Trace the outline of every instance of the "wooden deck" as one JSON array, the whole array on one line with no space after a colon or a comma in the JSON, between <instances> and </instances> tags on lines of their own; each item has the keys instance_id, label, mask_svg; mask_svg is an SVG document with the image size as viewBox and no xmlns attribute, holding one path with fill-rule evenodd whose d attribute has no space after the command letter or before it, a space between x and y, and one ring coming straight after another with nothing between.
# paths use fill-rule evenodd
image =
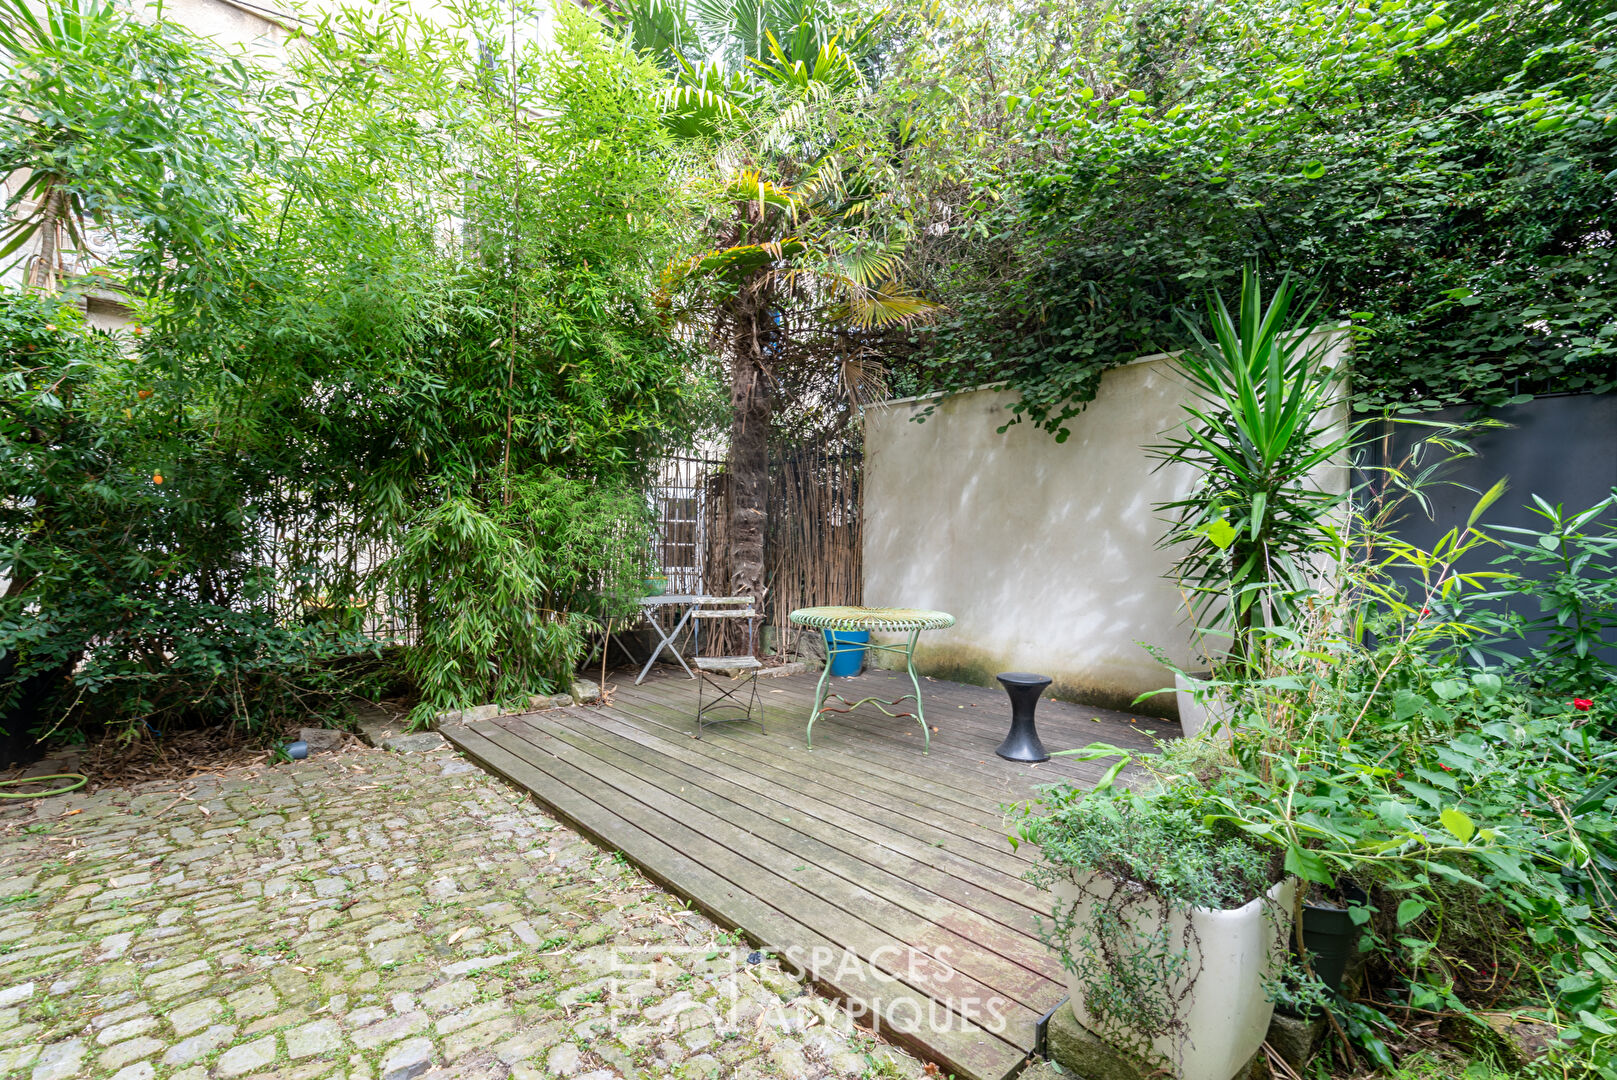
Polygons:
<instances>
[{"instance_id":1,"label":"wooden deck","mask_svg":"<svg viewBox=\"0 0 1617 1080\"><path fill-rule=\"evenodd\" d=\"M445 736L484 767L529 790L540 803L603 845L619 850L643 872L807 975L825 992L846 1003L857 1019L964 1080L1001 1080L1017 1071L1034 1045L1036 1024L1064 995L1062 969L1037 938L1035 919L1050 910L1045 896L1022 880L1029 854L1009 847L1001 807L1061 778L1091 783L1103 767L1058 758L1037 767L1007 762L993 753L1007 729L1009 708L1003 692L937 681L923 683L932 750L923 756L918 724L885 716L872 706L817 722L813 751L804 746L804 729L814 690L813 675L760 680L766 726L726 725L692 738L696 686L681 673L655 675L639 688L620 672L608 706L551 710L444 728ZM1177 735L1172 723L1046 700L1038 708L1039 735L1051 750L1099 741L1148 749L1152 735ZM849 698L900 695L903 676L874 671L837 687Z\"/></svg>"}]
</instances>

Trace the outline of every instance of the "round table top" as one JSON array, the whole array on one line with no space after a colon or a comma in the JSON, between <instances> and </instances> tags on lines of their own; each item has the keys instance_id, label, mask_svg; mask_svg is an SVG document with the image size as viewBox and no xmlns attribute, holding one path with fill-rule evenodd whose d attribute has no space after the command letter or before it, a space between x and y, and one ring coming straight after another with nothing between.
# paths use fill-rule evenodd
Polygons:
<instances>
[{"instance_id":1,"label":"round table top","mask_svg":"<svg viewBox=\"0 0 1617 1080\"><path fill-rule=\"evenodd\" d=\"M955 617L945 612L930 610L883 607L841 606L823 606L798 609L791 612L788 619L793 623L823 630L859 631L864 630L899 632L948 628L955 624Z\"/></svg>"}]
</instances>

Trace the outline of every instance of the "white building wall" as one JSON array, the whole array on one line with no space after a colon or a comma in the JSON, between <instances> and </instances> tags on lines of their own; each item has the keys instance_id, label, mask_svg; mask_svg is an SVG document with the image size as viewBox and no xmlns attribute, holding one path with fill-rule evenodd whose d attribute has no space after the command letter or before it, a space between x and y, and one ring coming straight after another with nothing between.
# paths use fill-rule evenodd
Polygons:
<instances>
[{"instance_id":1,"label":"white building wall","mask_svg":"<svg viewBox=\"0 0 1617 1080\"><path fill-rule=\"evenodd\" d=\"M1071 435L1064 444L1026 422L997 433L1010 417L1015 392L995 389L892 403L865 412L864 600L867 605L939 609L957 616L955 628L922 634L916 651L918 671L990 687L997 671L1032 671L1052 676L1054 697L1127 710L1138 695L1171 685L1172 677L1142 646L1157 646L1182 667L1192 661L1191 630L1178 589L1168 578L1175 555L1156 546L1167 527L1152 506L1187 492L1194 478L1183 470L1164 468L1143 449L1183 419L1178 407L1188 394L1168 357L1150 357L1105 373L1096 399L1069 424ZM1136 706L1140 712L1173 715L1171 693ZM1336 353L1344 353L1347 339L1339 335ZM915 423L930 405L936 412Z\"/></svg>"}]
</instances>

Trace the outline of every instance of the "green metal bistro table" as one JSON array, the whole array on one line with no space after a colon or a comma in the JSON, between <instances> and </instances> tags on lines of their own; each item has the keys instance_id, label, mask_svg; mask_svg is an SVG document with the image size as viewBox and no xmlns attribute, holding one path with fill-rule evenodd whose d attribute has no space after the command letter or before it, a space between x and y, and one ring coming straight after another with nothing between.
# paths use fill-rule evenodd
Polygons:
<instances>
[{"instance_id":1,"label":"green metal bistro table","mask_svg":"<svg viewBox=\"0 0 1617 1080\"><path fill-rule=\"evenodd\" d=\"M929 730L924 719L920 688L913 661L915 645L920 631L947 628L954 625L955 617L945 612L919 609L829 606L796 609L788 616L791 623L823 631L865 631L907 634L905 644L870 644L856 647L904 654L914 693L893 700L871 697L852 702L837 694L825 692L833 661L838 652L853 649L838 649L834 639L826 638L827 658L817 686L814 707L808 722L806 736L808 748L812 750L812 731L815 721L826 712L846 713L861 705L873 703L889 717L916 719L923 731L925 752L929 752ZM909 699L914 701L914 713L888 711Z\"/></svg>"}]
</instances>

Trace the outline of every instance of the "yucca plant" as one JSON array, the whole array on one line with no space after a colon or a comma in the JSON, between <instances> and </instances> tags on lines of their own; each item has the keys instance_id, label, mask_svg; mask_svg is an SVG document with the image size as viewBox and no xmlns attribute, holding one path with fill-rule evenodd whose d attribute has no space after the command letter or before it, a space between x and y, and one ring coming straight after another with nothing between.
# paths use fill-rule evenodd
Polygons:
<instances>
[{"instance_id":1,"label":"yucca plant","mask_svg":"<svg viewBox=\"0 0 1617 1080\"><path fill-rule=\"evenodd\" d=\"M1346 477L1333 475L1332 469L1345 469L1347 452L1358 442L1362 425L1342 426L1339 410L1345 410L1344 372L1330 361L1337 335L1321 325L1317 299L1299 298L1296 285L1285 277L1266 304L1259 275L1250 268L1244 273L1238 309L1233 314L1217 293L1207 299L1211 338L1192 319L1184 319L1197 344L1177 357L1177 366L1189 384L1192 398L1182 406L1186 422L1150 451L1163 463L1193 469L1198 478L1187 496L1156 505L1173 522L1161 545L1183 551L1174 568L1201 636L1222 639L1216 648L1199 642L1204 654L1224 652L1237 662L1250 656L1253 634L1259 627L1283 625L1291 609L1311 592L1320 568L1338 555L1339 537L1332 517L1347 495Z\"/></svg>"}]
</instances>

